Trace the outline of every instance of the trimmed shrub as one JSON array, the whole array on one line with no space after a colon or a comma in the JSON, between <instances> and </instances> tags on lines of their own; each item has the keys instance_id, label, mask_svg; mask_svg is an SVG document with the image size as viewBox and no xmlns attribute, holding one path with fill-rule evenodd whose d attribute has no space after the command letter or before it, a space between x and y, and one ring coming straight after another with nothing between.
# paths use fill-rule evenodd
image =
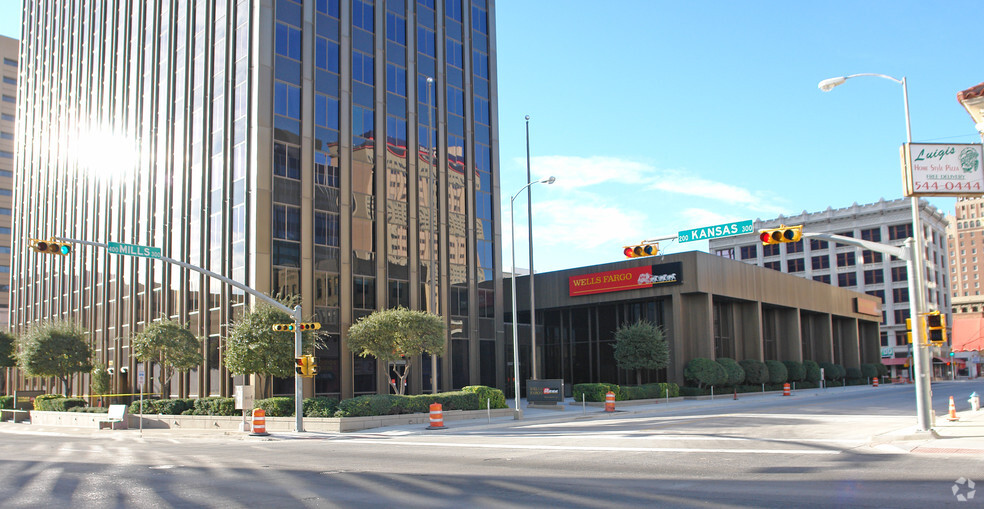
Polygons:
<instances>
[{"instance_id":1,"label":"trimmed shrub","mask_svg":"<svg viewBox=\"0 0 984 509\"><path fill-rule=\"evenodd\" d=\"M745 372L745 382L749 384L761 384L769 382L769 371L764 362L753 359L748 359L738 362Z\"/></svg>"},{"instance_id":2,"label":"trimmed shrub","mask_svg":"<svg viewBox=\"0 0 984 509\"><path fill-rule=\"evenodd\" d=\"M728 379L728 375L724 367L712 360L707 358L695 358L686 364L684 371L684 375L685 379L691 382L696 383L698 387L721 385L727 384Z\"/></svg>"},{"instance_id":3,"label":"trimmed shrub","mask_svg":"<svg viewBox=\"0 0 984 509\"><path fill-rule=\"evenodd\" d=\"M411 401L412 410L408 412L404 411L398 413L425 413L429 411L429 405L433 403L441 403L443 411L452 410L476 410L485 408L485 400L480 401L477 393L464 391L449 392L434 394L426 394L410 396L403 396Z\"/></svg>"},{"instance_id":4,"label":"trimmed shrub","mask_svg":"<svg viewBox=\"0 0 984 509\"><path fill-rule=\"evenodd\" d=\"M867 363L863 363L860 368L861 376L866 382L870 382L872 378L879 376L878 371L875 364Z\"/></svg>"},{"instance_id":5,"label":"trimmed shrub","mask_svg":"<svg viewBox=\"0 0 984 509\"><path fill-rule=\"evenodd\" d=\"M863 380L862 373L861 369L853 367L849 367L851 368L846 368L846 379L854 381L859 381Z\"/></svg>"},{"instance_id":6,"label":"trimmed shrub","mask_svg":"<svg viewBox=\"0 0 984 509\"><path fill-rule=\"evenodd\" d=\"M703 388L693 387L681 387L679 393L681 396L688 397L702 396L710 394L710 388L708 387Z\"/></svg>"},{"instance_id":7,"label":"trimmed shrub","mask_svg":"<svg viewBox=\"0 0 984 509\"><path fill-rule=\"evenodd\" d=\"M626 386L620 387L620 394L623 400L657 399L667 397L667 388L669 391L669 397L678 397L680 389L676 384L668 383L651 383L638 386Z\"/></svg>"},{"instance_id":8,"label":"trimmed shrub","mask_svg":"<svg viewBox=\"0 0 984 509\"><path fill-rule=\"evenodd\" d=\"M734 359L723 357L716 359L716 362L724 368L728 377L727 385L735 386L745 382L745 373L741 366Z\"/></svg>"},{"instance_id":9,"label":"trimmed shrub","mask_svg":"<svg viewBox=\"0 0 984 509\"><path fill-rule=\"evenodd\" d=\"M614 392L618 401L621 389L617 384L589 383L583 384L574 384L572 387L572 394L575 401L580 401L583 393L584 401L593 402L604 402L607 391Z\"/></svg>"},{"instance_id":10,"label":"trimmed shrub","mask_svg":"<svg viewBox=\"0 0 984 509\"><path fill-rule=\"evenodd\" d=\"M786 367L782 362L774 360L768 360L764 362L769 373L769 383L778 384L784 384L788 379L788 373Z\"/></svg>"},{"instance_id":11,"label":"trimmed shrub","mask_svg":"<svg viewBox=\"0 0 984 509\"><path fill-rule=\"evenodd\" d=\"M846 376L846 370L842 365L826 362L822 362L818 364L824 371L824 376L826 380L834 381L841 380Z\"/></svg>"},{"instance_id":12,"label":"trimmed shrub","mask_svg":"<svg viewBox=\"0 0 984 509\"><path fill-rule=\"evenodd\" d=\"M0 408L5 409L9 409L13 408L13 396L11 395L9 396L0 396Z\"/></svg>"},{"instance_id":13,"label":"trimmed shrub","mask_svg":"<svg viewBox=\"0 0 984 509\"><path fill-rule=\"evenodd\" d=\"M287 417L294 416L295 412L295 397L273 397L254 401L254 409L264 409L266 417Z\"/></svg>"},{"instance_id":14,"label":"trimmed shrub","mask_svg":"<svg viewBox=\"0 0 984 509\"><path fill-rule=\"evenodd\" d=\"M504 392L499 389L489 387L480 385L475 386L467 386L462 388L462 391L468 392L472 392L478 395L480 405L484 404L488 401L492 409L507 408Z\"/></svg>"},{"instance_id":15,"label":"trimmed shrub","mask_svg":"<svg viewBox=\"0 0 984 509\"><path fill-rule=\"evenodd\" d=\"M235 399L222 397L208 397L204 398L195 399L190 414L195 415L232 416L242 415L242 410L235 408Z\"/></svg>"},{"instance_id":16,"label":"trimmed shrub","mask_svg":"<svg viewBox=\"0 0 984 509\"><path fill-rule=\"evenodd\" d=\"M194 408L194 399L186 398L176 398L172 399L147 399L143 400L143 414L181 415L185 412ZM134 414L139 414L141 401L138 399L131 402L127 413Z\"/></svg>"},{"instance_id":17,"label":"trimmed shrub","mask_svg":"<svg viewBox=\"0 0 984 509\"><path fill-rule=\"evenodd\" d=\"M876 367L878 373L877 376L882 377L883 377L887 376L889 371L887 366L886 366L880 362L873 365Z\"/></svg>"},{"instance_id":18,"label":"trimmed shrub","mask_svg":"<svg viewBox=\"0 0 984 509\"><path fill-rule=\"evenodd\" d=\"M332 398L326 397L313 397L303 399L303 415L306 417L333 417L338 408L338 401Z\"/></svg>"},{"instance_id":19,"label":"trimmed shrub","mask_svg":"<svg viewBox=\"0 0 984 509\"><path fill-rule=\"evenodd\" d=\"M34 404L35 410L44 411L49 411L64 412L75 407L85 407L86 403L84 399L80 398L69 398L59 395L43 395L36 398ZM47 396L55 396L53 397L45 397Z\"/></svg>"},{"instance_id":20,"label":"trimmed shrub","mask_svg":"<svg viewBox=\"0 0 984 509\"><path fill-rule=\"evenodd\" d=\"M820 366L815 361L809 360L803 361L803 363L806 374L805 381L810 382L814 384L819 384L820 380Z\"/></svg>"},{"instance_id":21,"label":"trimmed shrub","mask_svg":"<svg viewBox=\"0 0 984 509\"><path fill-rule=\"evenodd\" d=\"M787 379L791 382L803 382L806 378L806 371L803 363L796 361L782 361L787 370Z\"/></svg>"}]
</instances>

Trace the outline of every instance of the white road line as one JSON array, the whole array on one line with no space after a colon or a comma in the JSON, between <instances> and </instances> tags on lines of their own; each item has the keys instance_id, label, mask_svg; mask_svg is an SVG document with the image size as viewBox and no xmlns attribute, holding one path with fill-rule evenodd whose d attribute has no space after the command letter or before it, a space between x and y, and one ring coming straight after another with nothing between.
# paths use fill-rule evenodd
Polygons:
<instances>
[{"instance_id":1,"label":"white road line","mask_svg":"<svg viewBox=\"0 0 984 509\"><path fill-rule=\"evenodd\" d=\"M798 454L831 455L841 454L841 451L836 451L805 449L720 449L698 448L664 448L630 447L568 446L530 445L512 444L478 444L443 442L422 442L410 441L354 439L339 441L345 443L383 445L387 446L398 445L433 447L532 450L556 451L609 452L664 452L758 454Z\"/></svg>"}]
</instances>

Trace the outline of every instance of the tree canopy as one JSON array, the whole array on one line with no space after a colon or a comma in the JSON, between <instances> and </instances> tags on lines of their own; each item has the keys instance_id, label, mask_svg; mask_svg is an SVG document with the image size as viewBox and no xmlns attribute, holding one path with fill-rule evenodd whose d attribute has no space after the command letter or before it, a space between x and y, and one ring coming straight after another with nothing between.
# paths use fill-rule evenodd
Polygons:
<instances>
[{"instance_id":1,"label":"tree canopy","mask_svg":"<svg viewBox=\"0 0 984 509\"><path fill-rule=\"evenodd\" d=\"M16 337L4 331L0 331L0 368L7 368L16 366L17 361L15 355ZM0 371L0 394L6 394L5 385L6 377Z\"/></svg>"},{"instance_id":2,"label":"tree canopy","mask_svg":"<svg viewBox=\"0 0 984 509\"><path fill-rule=\"evenodd\" d=\"M69 395L71 390L70 377L75 373L88 372L92 369L91 350L85 338L85 334L79 325L69 322L45 322L31 328L19 343L18 364L27 376L40 377L55 377L62 381L65 395Z\"/></svg>"},{"instance_id":3,"label":"tree canopy","mask_svg":"<svg viewBox=\"0 0 984 509\"><path fill-rule=\"evenodd\" d=\"M201 342L192 332L175 320L166 319L153 322L132 339L131 346L134 355L137 360L143 362L149 361L158 363L159 369L158 381L163 398L167 398L170 394L170 381L176 371L183 371L193 368L202 362L201 350L200 346Z\"/></svg>"},{"instance_id":4,"label":"tree canopy","mask_svg":"<svg viewBox=\"0 0 984 509\"><path fill-rule=\"evenodd\" d=\"M351 351L365 357L370 355L388 363L403 362L402 367L398 365L394 370L399 380L398 385L391 381L398 394L404 394L405 382L415 359L425 352L431 355L440 355L444 353L445 339L445 327L441 316L422 311L415 311L400 307L376 312L362 318L349 328L348 343Z\"/></svg>"},{"instance_id":5,"label":"tree canopy","mask_svg":"<svg viewBox=\"0 0 984 509\"><path fill-rule=\"evenodd\" d=\"M235 375L248 375L253 374L286 378L294 375L294 333L273 331L272 326L276 324L294 323L294 319L291 315L269 304L261 302L233 322L226 343L224 362L227 368ZM307 352L315 343L316 337L314 331L303 331L302 336L303 347ZM289 307L294 304L295 298L281 301Z\"/></svg>"},{"instance_id":6,"label":"tree canopy","mask_svg":"<svg viewBox=\"0 0 984 509\"><path fill-rule=\"evenodd\" d=\"M669 360L669 349L662 328L646 321L639 321L633 324L623 325L616 330L615 335L614 356L619 369L635 370L637 385L641 385L642 370L657 370L667 367Z\"/></svg>"}]
</instances>

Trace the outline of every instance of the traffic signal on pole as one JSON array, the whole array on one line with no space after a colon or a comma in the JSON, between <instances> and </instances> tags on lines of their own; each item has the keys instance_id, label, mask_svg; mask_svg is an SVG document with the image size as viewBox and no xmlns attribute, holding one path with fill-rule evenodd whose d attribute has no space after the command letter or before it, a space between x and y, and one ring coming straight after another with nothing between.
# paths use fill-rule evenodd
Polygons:
<instances>
[{"instance_id":1,"label":"traffic signal on pole","mask_svg":"<svg viewBox=\"0 0 984 509\"><path fill-rule=\"evenodd\" d=\"M316 375L318 366L317 365L316 358L312 355L305 355L306 360L307 376L312 377Z\"/></svg>"},{"instance_id":2,"label":"traffic signal on pole","mask_svg":"<svg viewBox=\"0 0 984 509\"><path fill-rule=\"evenodd\" d=\"M946 325L946 316L937 311L926 314L927 331L927 340L932 344L937 345L941 345L947 342Z\"/></svg>"},{"instance_id":3,"label":"traffic signal on pole","mask_svg":"<svg viewBox=\"0 0 984 509\"><path fill-rule=\"evenodd\" d=\"M658 243L643 243L638 245L624 247L624 253L627 258L644 257L657 255L659 252L659 247Z\"/></svg>"},{"instance_id":4,"label":"traffic signal on pole","mask_svg":"<svg viewBox=\"0 0 984 509\"><path fill-rule=\"evenodd\" d=\"M295 373L301 376L305 376L307 371L306 366L307 361L305 356L299 356L295 358Z\"/></svg>"},{"instance_id":5,"label":"traffic signal on pole","mask_svg":"<svg viewBox=\"0 0 984 509\"><path fill-rule=\"evenodd\" d=\"M294 332L295 328L295 324L274 324L271 328L275 331L279 331Z\"/></svg>"},{"instance_id":6,"label":"traffic signal on pole","mask_svg":"<svg viewBox=\"0 0 984 509\"><path fill-rule=\"evenodd\" d=\"M913 342L912 337L912 333L911 318L907 318L905 319L906 327L906 334L908 343L910 344Z\"/></svg>"},{"instance_id":7,"label":"traffic signal on pole","mask_svg":"<svg viewBox=\"0 0 984 509\"><path fill-rule=\"evenodd\" d=\"M782 225L778 228L764 229L759 229L761 242L766 245L785 243L798 242L802 236L802 225L791 226Z\"/></svg>"},{"instance_id":8,"label":"traffic signal on pole","mask_svg":"<svg viewBox=\"0 0 984 509\"><path fill-rule=\"evenodd\" d=\"M29 247L36 252L40 253L53 254L64 256L71 254L72 248L72 244L57 241L52 239L46 241L44 240L30 238L29 241Z\"/></svg>"},{"instance_id":9,"label":"traffic signal on pole","mask_svg":"<svg viewBox=\"0 0 984 509\"><path fill-rule=\"evenodd\" d=\"M318 322L312 322L308 323L301 323L300 326L300 330L317 330L321 328L321 324Z\"/></svg>"}]
</instances>

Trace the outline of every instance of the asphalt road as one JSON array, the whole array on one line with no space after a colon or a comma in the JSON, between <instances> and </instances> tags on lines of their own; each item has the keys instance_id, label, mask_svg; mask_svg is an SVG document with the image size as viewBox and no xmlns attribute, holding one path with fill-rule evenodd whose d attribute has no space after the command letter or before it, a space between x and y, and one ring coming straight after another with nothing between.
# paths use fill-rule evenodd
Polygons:
<instances>
[{"instance_id":1,"label":"asphalt road","mask_svg":"<svg viewBox=\"0 0 984 509\"><path fill-rule=\"evenodd\" d=\"M0 506L13 507L557 507L984 507L984 493L972 499L969 482L984 481L984 457L979 454L914 454L893 443L873 444L872 436L915 424L912 387L884 386L878 389L801 392L792 397L761 396L664 406L657 412L603 414L592 408L586 416L572 409L552 420L456 424L441 432L405 427L350 434L285 434L263 439L223 435L138 435L132 432L72 433L33 433L28 425L0 433ZM950 391L966 407L966 395L973 390L984 395L984 383L934 383L934 408L944 416Z\"/></svg>"}]
</instances>

